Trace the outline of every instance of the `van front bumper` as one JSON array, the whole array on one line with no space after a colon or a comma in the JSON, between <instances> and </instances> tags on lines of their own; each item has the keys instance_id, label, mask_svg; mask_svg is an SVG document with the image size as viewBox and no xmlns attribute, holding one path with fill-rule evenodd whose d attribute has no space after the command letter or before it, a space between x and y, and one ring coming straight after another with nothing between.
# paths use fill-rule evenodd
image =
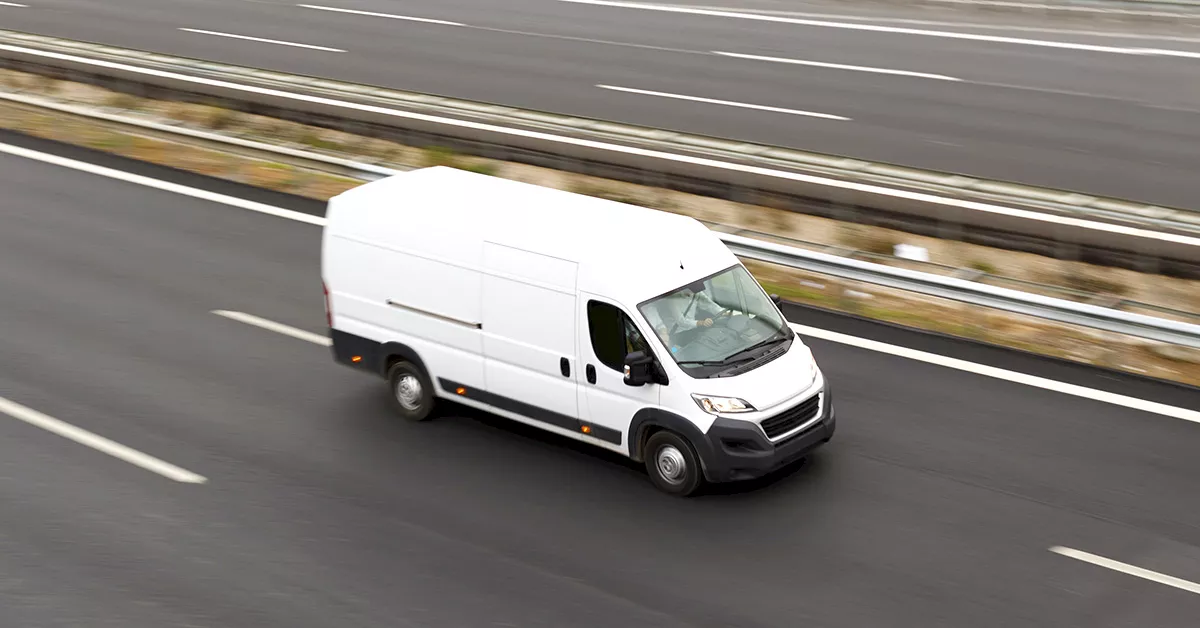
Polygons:
<instances>
[{"instance_id":1,"label":"van front bumper","mask_svg":"<svg viewBox=\"0 0 1200 628\"><path fill-rule=\"evenodd\" d=\"M733 419L719 418L714 421L707 434L708 445L704 463L706 479L714 483L745 480L761 477L797 461L828 442L833 437L836 426L836 417L829 388L827 384L821 410L822 418L804 431L778 443L772 443L757 424Z\"/></svg>"}]
</instances>

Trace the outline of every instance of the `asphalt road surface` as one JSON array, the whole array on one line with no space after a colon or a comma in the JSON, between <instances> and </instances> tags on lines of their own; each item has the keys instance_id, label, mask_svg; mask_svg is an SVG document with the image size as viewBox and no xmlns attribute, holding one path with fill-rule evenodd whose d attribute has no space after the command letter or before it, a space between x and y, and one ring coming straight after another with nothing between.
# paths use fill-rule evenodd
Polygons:
<instances>
[{"instance_id":1,"label":"asphalt road surface","mask_svg":"<svg viewBox=\"0 0 1200 628\"><path fill-rule=\"evenodd\" d=\"M767 481L726 487L689 501L658 494L640 470L613 457L482 414L454 411L432 423L413 425L392 418L382 382L336 365L323 345L212 314L215 309L242 312L322 336L318 227L11 154L12 143L256 201L319 213L319 205L3 133L0 142L0 618L0 626L284 628L521 626L574 627L1084 627L1144 626L1193 628L1199 609L1200 569L1200 502L1193 498L1200 471L1200 424L813 337L807 339L836 390L840 433L818 456ZM1200 392L794 308L790 316L804 324L1188 409L1200 409ZM144 456L205 482L174 481ZM142 455L101 452L98 436ZM1049 551L1060 546L1088 553L1073 557ZM82 437L40 416L89 431Z\"/></svg>"},{"instance_id":2,"label":"asphalt road surface","mask_svg":"<svg viewBox=\"0 0 1200 628\"><path fill-rule=\"evenodd\" d=\"M308 6L280 0L24 0L0 5L0 27L266 68L792 147L1184 207L1196 207L1194 175L1200 165L1200 41L1193 32L1159 26L1127 26L1155 33L1123 33L1118 26L1084 35L1078 23L1001 27L924 20L912 23L881 17L797 14L777 23L737 17L738 7L765 5L746 0L715 16L551 0L315 0Z\"/></svg>"}]
</instances>

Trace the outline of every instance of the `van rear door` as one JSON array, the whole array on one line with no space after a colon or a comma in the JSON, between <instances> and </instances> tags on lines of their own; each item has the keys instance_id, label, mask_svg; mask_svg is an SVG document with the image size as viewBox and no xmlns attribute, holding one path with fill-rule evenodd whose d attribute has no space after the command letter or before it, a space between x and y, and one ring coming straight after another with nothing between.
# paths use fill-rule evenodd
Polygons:
<instances>
[{"instance_id":1,"label":"van rear door","mask_svg":"<svg viewBox=\"0 0 1200 628\"><path fill-rule=\"evenodd\" d=\"M576 358L576 263L491 242L485 242L483 257L483 345L486 385L490 405L576 433L579 428L579 415Z\"/></svg>"}]
</instances>

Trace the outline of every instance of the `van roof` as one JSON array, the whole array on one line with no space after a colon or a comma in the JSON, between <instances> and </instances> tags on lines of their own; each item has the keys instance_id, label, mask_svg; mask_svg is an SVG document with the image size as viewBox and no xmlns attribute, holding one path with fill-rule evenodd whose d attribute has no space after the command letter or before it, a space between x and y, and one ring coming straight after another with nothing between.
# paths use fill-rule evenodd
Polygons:
<instances>
[{"instance_id":1,"label":"van roof","mask_svg":"<svg viewBox=\"0 0 1200 628\"><path fill-rule=\"evenodd\" d=\"M379 239L379 230L431 233L411 240L434 248L429 252L443 258L448 253L445 240L432 232L453 229L454 242L485 240L579 263L578 289L633 305L737 264L737 259L711 230L691 217L446 167L432 167L419 169L371 182L343 193L338 200L338 207L355 206L346 213L383 213L359 224L370 232L356 234ZM350 225L360 221L339 222L338 231L359 231ZM461 255L470 255L471 247L453 247Z\"/></svg>"}]
</instances>

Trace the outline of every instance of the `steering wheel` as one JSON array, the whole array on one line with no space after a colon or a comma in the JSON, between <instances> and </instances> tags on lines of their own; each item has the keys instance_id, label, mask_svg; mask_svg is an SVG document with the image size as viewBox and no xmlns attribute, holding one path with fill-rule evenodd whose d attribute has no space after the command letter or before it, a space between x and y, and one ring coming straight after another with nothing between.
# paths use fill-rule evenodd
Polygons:
<instances>
[{"instance_id":1,"label":"steering wheel","mask_svg":"<svg viewBox=\"0 0 1200 628\"><path fill-rule=\"evenodd\" d=\"M707 318L711 318L715 324L718 320L727 319L732 319L735 315L735 311L731 308L724 308L716 314L711 317L705 317Z\"/></svg>"}]
</instances>

